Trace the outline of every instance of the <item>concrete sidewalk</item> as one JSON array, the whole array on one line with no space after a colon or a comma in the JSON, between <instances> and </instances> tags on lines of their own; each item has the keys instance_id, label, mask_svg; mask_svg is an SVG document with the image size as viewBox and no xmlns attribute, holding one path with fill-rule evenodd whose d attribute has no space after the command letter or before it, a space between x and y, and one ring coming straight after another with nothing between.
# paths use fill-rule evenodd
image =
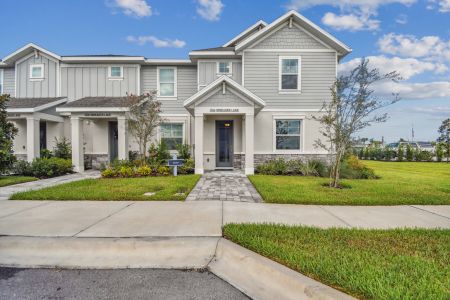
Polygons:
<instances>
[{"instance_id":1,"label":"concrete sidewalk","mask_svg":"<svg viewBox=\"0 0 450 300\"><path fill-rule=\"evenodd\" d=\"M450 206L331 206L271 204L209 201L193 202L138 202L116 201L0 201L0 235L17 236L61 237L221 237L221 227L228 223L273 223L314 226L324 228L336 227L351 228L377 228L381 229L405 227L436 228L450 228Z\"/></svg>"}]
</instances>

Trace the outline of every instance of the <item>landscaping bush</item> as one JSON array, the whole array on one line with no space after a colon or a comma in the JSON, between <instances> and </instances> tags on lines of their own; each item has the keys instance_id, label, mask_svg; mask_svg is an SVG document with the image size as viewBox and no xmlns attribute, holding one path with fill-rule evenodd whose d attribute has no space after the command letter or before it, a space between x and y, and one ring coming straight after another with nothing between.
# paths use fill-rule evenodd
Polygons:
<instances>
[{"instance_id":1,"label":"landscaping bush","mask_svg":"<svg viewBox=\"0 0 450 300\"><path fill-rule=\"evenodd\" d=\"M152 168L150 166L146 165L140 165L136 170L137 175L144 177L144 176L148 176L152 175Z\"/></svg>"},{"instance_id":2,"label":"landscaping bush","mask_svg":"<svg viewBox=\"0 0 450 300\"><path fill-rule=\"evenodd\" d=\"M419 151L421 150L415 152L415 157L416 161L426 161L430 162L433 161L433 156L434 156L432 152L424 150Z\"/></svg>"},{"instance_id":3,"label":"landscaping bush","mask_svg":"<svg viewBox=\"0 0 450 300\"><path fill-rule=\"evenodd\" d=\"M195 169L195 163L193 159L191 158L189 158L185 160L183 165L179 167L178 168L178 173L181 174L193 174Z\"/></svg>"},{"instance_id":4,"label":"landscaping bush","mask_svg":"<svg viewBox=\"0 0 450 300\"><path fill-rule=\"evenodd\" d=\"M401 162L404 160L404 149L403 145L399 145L397 152L397 159L400 163Z\"/></svg>"},{"instance_id":5,"label":"landscaping bush","mask_svg":"<svg viewBox=\"0 0 450 300\"><path fill-rule=\"evenodd\" d=\"M270 160L258 166L257 165L256 172L258 173L268 175L287 175L288 173L288 166L285 160L281 158L280 159Z\"/></svg>"},{"instance_id":6,"label":"landscaping bush","mask_svg":"<svg viewBox=\"0 0 450 300\"><path fill-rule=\"evenodd\" d=\"M149 156L148 163L151 165L164 165L167 160L170 159L170 154L166 144L163 141L157 145L153 144L152 143L149 149Z\"/></svg>"},{"instance_id":7,"label":"landscaping bush","mask_svg":"<svg viewBox=\"0 0 450 300\"><path fill-rule=\"evenodd\" d=\"M178 152L178 158L187 160L187 159L191 158L190 147L188 144L177 144L176 148Z\"/></svg>"},{"instance_id":8,"label":"landscaping bush","mask_svg":"<svg viewBox=\"0 0 450 300\"><path fill-rule=\"evenodd\" d=\"M441 162L443 160L444 156L444 145L441 143L437 143L436 148L436 157L438 162Z\"/></svg>"},{"instance_id":9,"label":"landscaping bush","mask_svg":"<svg viewBox=\"0 0 450 300\"><path fill-rule=\"evenodd\" d=\"M73 168L71 160L64 159L55 157L49 158L38 158L34 159L32 163L24 161L19 161L15 164L14 168L14 172L17 174L27 176L32 176L40 178L45 178L58 176L67 174L72 172Z\"/></svg>"},{"instance_id":10,"label":"landscaping bush","mask_svg":"<svg viewBox=\"0 0 450 300\"><path fill-rule=\"evenodd\" d=\"M280 157L279 159L271 160L257 166L255 171L260 174L267 175L288 175L319 176L326 177L329 175L328 168L325 163L319 160L311 160L304 162L298 159L286 161Z\"/></svg>"},{"instance_id":11,"label":"landscaping bush","mask_svg":"<svg viewBox=\"0 0 450 300\"><path fill-rule=\"evenodd\" d=\"M408 144L406 148L406 160L409 162L413 161L414 157L414 149Z\"/></svg>"},{"instance_id":12,"label":"landscaping bush","mask_svg":"<svg viewBox=\"0 0 450 300\"><path fill-rule=\"evenodd\" d=\"M53 153L55 157L65 159L71 159L72 155L71 151L71 147L70 143L66 137L64 137L60 140L58 140L55 136L55 146L53 150Z\"/></svg>"},{"instance_id":13,"label":"landscaping bush","mask_svg":"<svg viewBox=\"0 0 450 300\"><path fill-rule=\"evenodd\" d=\"M375 174L374 170L366 166L354 155L350 155L347 159L342 162L341 168L340 173L341 171L341 178L350 179L376 179L377 177Z\"/></svg>"},{"instance_id":14,"label":"landscaping bush","mask_svg":"<svg viewBox=\"0 0 450 300\"><path fill-rule=\"evenodd\" d=\"M53 155L51 151L47 149L41 149L40 152L40 157L43 158L49 158L53 157Z\"/></svg>"}]
</instances>

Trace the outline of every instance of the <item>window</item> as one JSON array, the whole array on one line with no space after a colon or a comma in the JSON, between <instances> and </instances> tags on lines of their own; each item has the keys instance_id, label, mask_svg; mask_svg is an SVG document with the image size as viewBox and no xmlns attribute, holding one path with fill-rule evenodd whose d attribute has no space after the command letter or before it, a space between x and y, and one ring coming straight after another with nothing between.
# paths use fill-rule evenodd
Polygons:
<instances>
[{"instance_id":1,"label":"window","mask_svg":"<svg viewBox=\"0 0 450 300\"><path fill-rule=\"evenodd\" d=\"M176 97L177 93L177 69L174 67L160 67L159 66L157 75L158 87L158 96L163 97Z\"/></svg>"},{"instance_id":2,"label":"window","mask_svg":"<svg viewBox=\"0 0 450 300\"><path fill-rule=\"evenodd\" d=\"M112 66L110 67L109 68L109 78L112 79L123 79L123 67L121 66Z\"/></svg>"},{"instance_id":3,"label":"window","mask_svg":"<svg viewBox=\"0 0 450 300\"><path fill-rule=\"evenodd\" d=\"M33 64L35 65L30 65L30 79L43 79L44 77L44 65L42 64Z\"/></svg>"},{"instance_id":4,"label":"window","mask_svg":"<svg viewBox=\"0 0 450 300\"><path fill-rule=\"evenodd\" d=\"M276 126L275 143L275 150L300 150L301 120L297 119L278 119L274 121Z\"/></svg>"},{"instance_id":5,"label":"window","mask_svg":"<svg viewBox=\"0 0 450 300\"><path fill-rule=\"evenodd\" d=\"M279 89L282 91L300 91L300 69L301 61L300 57L280 57L280 67L279 65L280 70Z\"/></svg>"},{"instance_id":6,"label":"window","mask_svg":"<svg viewBox=\"0 0 450 300\"><path fill-rule=\"evenodd\" d=\"M3 94L3 75L4 77L3 73L3 71L1 68L0 70L0 95Z\"/></svg>"},{"instance_id":7,"label":"window","mask_svg":"<svg viewBox=\"0 0 450 300\"><path fill-rule=\"evenodd\" d=\"M176 150L176 146L183 143L183 124L181 123L164 123L160 125L161 138L161 142L164 142L167 146L169 150Z\"/></svg>"},{"instance_id":8,"label":"window","mask_svg":"<svg viewBox=\"0 0 450 300\"><path fill-rule=\"evenodd\" d=\"M217 71L218 75L228 75L232 74L232 63L230 62L218 62L217 65Z\"/></svg>"}]
</instances>

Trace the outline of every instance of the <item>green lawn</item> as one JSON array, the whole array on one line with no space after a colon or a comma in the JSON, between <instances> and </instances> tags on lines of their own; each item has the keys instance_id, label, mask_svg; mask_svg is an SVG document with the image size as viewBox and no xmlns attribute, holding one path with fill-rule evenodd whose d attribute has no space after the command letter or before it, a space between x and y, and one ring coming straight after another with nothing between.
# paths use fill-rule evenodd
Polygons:
<instances>
[{"instance_id":1,"label":"green lawn","mask_svg":"<svg viewBox=\"0 0 450 300\"><path fill-rule=\"evenodd\" d=\"M234 242L308 276L359 298L368 299L450 299L450 230L401 229L393 230L329 229L322 229L307 227L292 227L277 225L231 224L224 227L224 236Z\"/></svg>"},{"instance_id":2,"label":"green lawn","mask_svg":"<svg viewBox=\"0 0 450 300\"><path fill-rule=\"evenodd\" d=\"M15 200L184 200L200 178L200 175L184 175L180 176L129 178L101 179L89 179L63 184L34 191L24 192L13 194L10 199ZM154 192L155 194L151 196L144 196L143 194L148 192Z\"/></svg>"},{"instance_id":3,"label":"green lawn","mask_svg":"<svg viewBox=\"0 0 450 300\"><path fill-rule=\"evenodd\" d=\"M412 204L450 204L450 163L394 162L363 161L366 165L374 169L376 174L381 177L380 179L366 180L362 179L356 180L345 180L341 181L352 188L334 189L322 186L328 182L327 178L292 176L279 176L257 175L249 176L250 180L262 196L265 202L274 203L309 204L348 205L389 205Z\"/></svg>"},{"instance_id":4,"label":"green lawn","mask_svg":"<svg viewBox=\"0 0 450 300\"><path fill-rule=\"evenodd\" d=\"M27 176L0 176L0 187L2 187L10 185L32 181L38 180L38 178Z\"/></svg>"}]
</instances>

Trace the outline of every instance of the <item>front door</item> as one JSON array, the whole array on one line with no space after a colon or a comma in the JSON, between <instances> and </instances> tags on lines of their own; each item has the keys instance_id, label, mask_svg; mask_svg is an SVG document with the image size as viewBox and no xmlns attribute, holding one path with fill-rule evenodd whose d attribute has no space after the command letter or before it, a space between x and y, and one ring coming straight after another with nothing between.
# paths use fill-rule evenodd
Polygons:
<instances>
[{"instance_id":1,"label":"front door","mask_svg":"<svg viewBox=\"0 0 450 300\"><path fill-rule=\"evenodd\" d=\"M118 158L118 123L114 121L110 121L109 124L109 154L110 162L111 162Z\"/></svg>"},{"instance_id":2,"label":"front door","mask_svg":"<svg viewBox=\"0 0 450 300\"><path fill-rule=\"evenodd\" d=\"M216 121L216 167L232 167L233 165L233 121Z\"/></svg>"}]
</instances>

